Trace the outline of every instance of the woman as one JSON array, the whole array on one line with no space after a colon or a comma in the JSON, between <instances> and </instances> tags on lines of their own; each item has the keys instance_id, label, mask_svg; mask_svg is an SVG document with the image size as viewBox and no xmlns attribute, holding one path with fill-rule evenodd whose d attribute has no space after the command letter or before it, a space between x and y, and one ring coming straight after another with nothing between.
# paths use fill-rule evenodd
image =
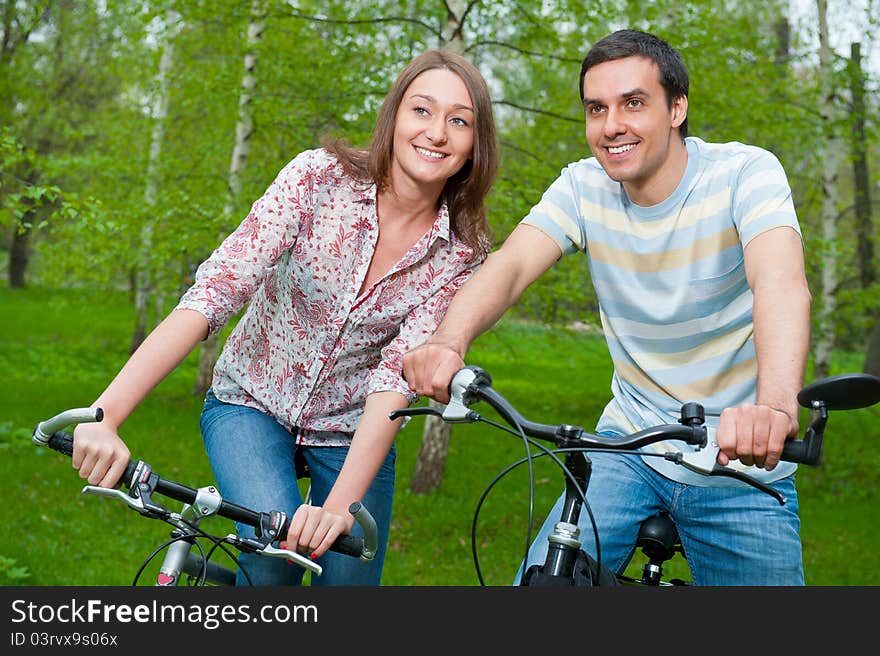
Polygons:
<instances>
[{"instance_id":1,"label":"woman","mask_svg":"<svg viewBox=\"0 0 880 656\"><path fill-rule=\"evenodd\" d=\"M336 140L302 153L285 166L242 223L199 268L195 282L168 317L148 337L93 406L104 409L103 422L76 427L73 465L92 485L115 486L130 455L117 430L136 405L202 341L248 303L249 307L227 340L216 366L201 418L202 437L220 490L226 500L260 510L281 510L293 516L285 543L314 558L325 570L313 585L379 585L389 532L394 482L394 438L402 422L388 419L389 411L408 405L416 398L401 376L402 354L432 334L454 293L486 256L489 233L483 203L497 171L498 154L490 96L484 79L472 64L452 52L430 51L414 59L400 75L382 104L370 147L361 151ZM379 529L380 548L371 565L327 550L338 535L353 530L348 506L357 499L373 513ZM255 585L301 584L303 570L280 559L243 555L240 561ZM294 456L303 458L310 471L311 505L304 504L296 480ZM241 534L252 534L250 527L238 526Z\"/></svg>"}]
</instances>

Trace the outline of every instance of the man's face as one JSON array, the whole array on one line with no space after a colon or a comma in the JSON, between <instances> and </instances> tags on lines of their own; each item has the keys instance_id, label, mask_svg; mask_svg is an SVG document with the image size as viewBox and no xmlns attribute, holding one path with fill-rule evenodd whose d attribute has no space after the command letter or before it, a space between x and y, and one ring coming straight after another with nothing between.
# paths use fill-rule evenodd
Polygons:
<instances>
[{"instance_id":1,"label":"man's face","mask_svg":"<svg viewBox=\"0 0 880 656\"><path fill-rule=\"evenodd\" d=\"M680 153L682 144L677 130L687 115L687 99L683 96L675 99L671 108L659 80L659 67L647 57L633 56L596 65L587 71L583 81L587 142L593 154L611 178L622 183L633 201L642 204L654 204L672 192L677 184L682 172L666 165Z\"/></svg>"}]
</instances>

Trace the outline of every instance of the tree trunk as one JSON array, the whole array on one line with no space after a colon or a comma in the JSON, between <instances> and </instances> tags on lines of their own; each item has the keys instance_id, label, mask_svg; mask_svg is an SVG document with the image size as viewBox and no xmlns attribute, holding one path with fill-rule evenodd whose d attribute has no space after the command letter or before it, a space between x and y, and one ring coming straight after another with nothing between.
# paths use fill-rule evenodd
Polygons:
<instances>
[{"instance_id":1,"label":"tree trunk","mask_svg":"<svg viewBox=\"0 0 880 656\"><path fill-rule=\"evenodd\" d=\"M868 341L867 350L863 366L863 371L876 376L880 376L880 317L878 317L873 329L869 336Z\"/></svg>"},{"instance_id":2,"label":"tree trunk","mask_svg":"<svg viewBox=\"0 0 880 656\"><path fill-rule=\"evenodd\" d=\"M255 71L257 59L256 47L260 40L263 30L261 0L253 0L251 11L251 20L248 27L247 51L244 58L244 70L239 98L235 140L228 177L228 193L224 213L225 218L231 216L235 209L241 190L240 176L249 156L253 126L251 102L256 84ZM202 344L200 353L196 380L193 391L194 396L203 396L212 383L213 369L220 354L220 344L219 333L215 333L207 338Z\"/></svg>"},{"instance_id":3,"label":"tree trunk","mask_svg":"<svg viewBox=\"0 0 880 656\"><path fill-rule=\"evenodd\" d=\"M420 449L416 462L410 488L414 493L426 493L438 488L442 480L451 434L451 426L438 417L426 416ZM462 37L462 20L466 11L465 3L460 0L450 0L446 3L448 10L445 48L459 53L463 51ZM430 405L437 405L433 400Z\"/></svg>"},{"instance_id":4,"label":"tree trunk","mask_svg":"<svg viewBox=\"0 0 880 656\"><path fill-rule=\"evenodd\" d=\"M8 279L10 288L15 289L23 289L26 285L26 273L31 254L30 239L33 226L37 219L36 215L37 211L31 198L23 198L24 211L18 225L14 226L10 245ZM31 186L37 184L40 176L34 167L29 167L25 182Z\"/></svg>"},{"instance_id":5,"label":"tree trunk","mask_svg":"<svg viewBox=\"0 0 880 656\"><path fill-rule=\"evenodd\" d=\"M176 12L168 10L166 28L170 31L165 39L158 76L158 89L152 105L152 127L149 156L146 175L145 198L145 211L139 237L135 275L135 323L130 348L132 354L162 317L154 316L155 298L155 281L152 270L154 265L152 256L155 222L153 211L156 205L159 169L161 161L161 151L167 112L171 71L173 63L173 36L180 18Z\"/></svg>"},{"instance_id":6,"label":"tree trunk","mask_svg":"<svg viewBox=\"0 0 880 656\"><path fill-rule=\"evenodd\" d=\"M839 211L837 182L843 144L838 135L836 100L834 91L832 54L829 42L826 0L817 0L820 44L820 73L822 84L822 95L820 107L825 129L825 141L822 145L819 160L824 163L821 183L822 197L822 268L820 280L820 305L818 315L818 333L814 351L814 378L826 377L830 370L832 352L835 342L835 312L837 304L838 273L837 269L839 256L837 240Z\"/></svg>"},{"instance_id":7,"label":"tree trunk","mask_svg":"<svg viewBox=\"0 0 880 656\"><path fill-rule=\"evenodd\" d=\"M30 248L29 239L32 228L25 226L20 226L13 230L13 234L10 248L8 277L10 289L20 289L26 287L26 271L30 256ZM32 212L30 212L24 216L26 221Z\"/></svg>"},{"instance_id":8,"label":"tree trunk","mask_svg":"<svg viewBox=\"0 0 880 656\"><path fill-rule=\"evenodd\" d=\"M451 435L450 425L437 417L427 415L421 443L410 485L410 490L415 493L424 494L438 489L441 483ZM435 407L439 405L433 399L430 404Z\"/></svg>"}]
</instances>

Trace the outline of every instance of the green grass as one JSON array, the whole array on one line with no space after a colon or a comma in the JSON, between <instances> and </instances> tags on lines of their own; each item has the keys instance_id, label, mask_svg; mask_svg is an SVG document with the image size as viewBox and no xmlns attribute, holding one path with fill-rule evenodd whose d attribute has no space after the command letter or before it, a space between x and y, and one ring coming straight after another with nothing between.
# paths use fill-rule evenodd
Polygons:
<instances>
[{"instance_id":1,"label":"green grass","mask_svg":"<svg viewBox=\"0 0 880 656\"><path fill-rule=\"evenodd\" d=\"M4 495L0 519L5 529L0 540L0 585L128 585L147 555L168 537L168 526L146 520L114 501L79 494L82 484L65 457L30 444L33 425L65 408L90 404L125 361L133 321L126 295L86 290L0 290L0 478ZM471 550L471 526L479 498L502 470L524 455L520 439L482 424L454 426L442 486L432 494L418 495L408 490L425 420L415 417L399 436L395 514L383 582L389 585L478 585ZM807 583L813 585L880 585L873 561L878 535L879 407L831 416L823 466L799 469L798 480ZM468 361L489 370L498 389L534 420L593 426L609 394L610 362L601 336L506 321L476 341ZM201 402L191 394L197 356L193 354L147 398L125 424L123 434L134 456L148 460L160 475L196 488L213 482L197 428ZM477 528L477 552L482 573L488 585L509 585L524 551L530 506L526 467L520 467L495 485L482 505ZM560 476L545 457L534 462L535 488L533 519L535 531L559 490ZM857 369L858 355L842 354L836 359L849 370ZM685 578L683 562L667 571Z\"/></svg>"}]
</instances>

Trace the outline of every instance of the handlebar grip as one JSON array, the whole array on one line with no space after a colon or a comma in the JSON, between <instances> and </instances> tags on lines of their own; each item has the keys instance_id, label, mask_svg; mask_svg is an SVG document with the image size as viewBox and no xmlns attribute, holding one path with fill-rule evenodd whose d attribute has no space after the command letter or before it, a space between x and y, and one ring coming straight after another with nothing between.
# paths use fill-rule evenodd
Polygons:
<instances>
[{"instance_id":1,"label":"handlebar grip","mask_svg":"<svg viewBox=\"0 0 880 656\"><path fill-rule=\"evenodd\" d=\"M358 558L362 555L364 542L363 538L345 534L339 536L330 548L333 551Z\"/></svg>"},{"instance_id":2,"label":"handlebar grip","mask_svg":"<svg viewBox=\"0 0 880 656\"><path fill-rule=\"evenodd\" d=\"M48 447L72 458L73 450L73 437L69 434L62 431L57 431L52 435L47 443Z\"/></svg>"},{"instance_id":3,"label":"handlebar grip","mask_svg":"<svg viewBox=\"0 0 880 656\"><path fill-rule=\"evenodd\" d=\"M343 534L338 536L334 542L330 547L331 551L358 558L362 557L365 552L365 541L363 537L355 536L348 534ZM291 523L291 517L286 517L278 533L278 538L279 542L285 539Z\"/></svg>"},{"instance_id":4,"label":"handlebar grip","mask_svg":"<svg viewBox=\"0 0 880 656\"><path fill-rule=\"evenodd\" d=\"M73 445L74 441L73 436L63 431L56 431L49 439L45 446L71 458L73 454ZM125 484L126 488L130 489L132 485L132 480L137 464L135 461L130 461L120 479L121 483Z\"/></svg>"},{"instance_id":5,"label":"handlebar grip","mask_svg":"<svg viewBox=\"0 0 880 656\"><path fill-rule=\"evenodd\" d=\"M821 441L815 439L811 440L803 439L792 439L787 441L784 445L781 456L781 460L797 463L812 465L818 464L821 457Z\"/></svg>"}]
</instances>

